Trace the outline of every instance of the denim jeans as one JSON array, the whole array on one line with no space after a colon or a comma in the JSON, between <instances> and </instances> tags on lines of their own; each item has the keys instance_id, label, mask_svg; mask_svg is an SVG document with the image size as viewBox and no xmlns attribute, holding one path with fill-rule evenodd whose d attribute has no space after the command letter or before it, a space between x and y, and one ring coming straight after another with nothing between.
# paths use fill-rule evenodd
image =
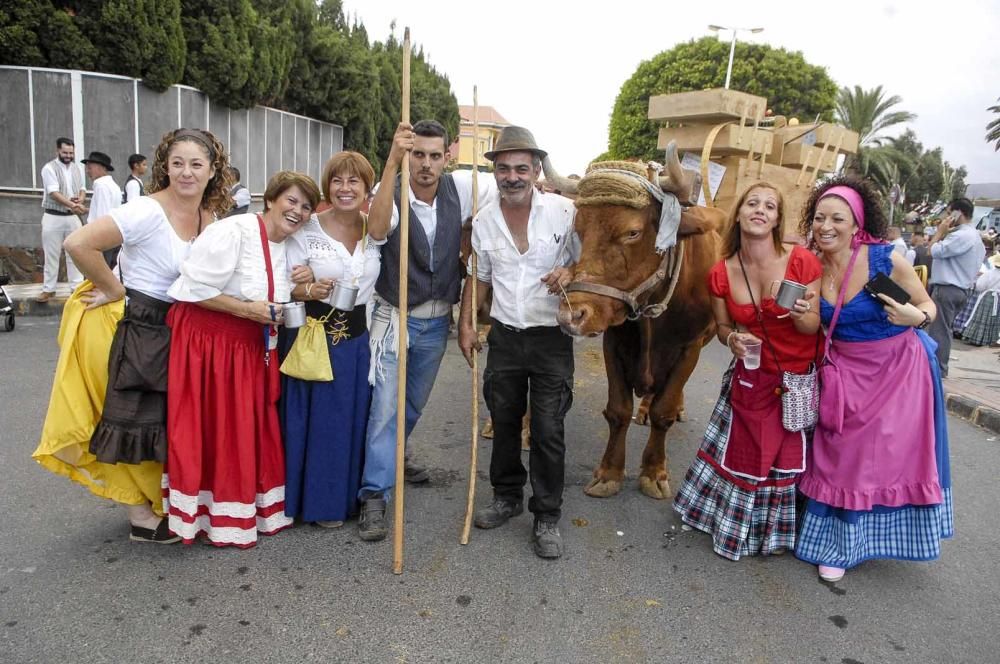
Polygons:
<instances>
[{"instance_id":1,"label":"denim jeans","mask_svg":"<svg viewBox=\"0 0 1000 664\"><path fill-rule=\"evenodd\" d=\"M386 350L381 357L383 372L376 377L368 423L363 474L359 497L362 501L373 496L386 494L395 484L395 474L398 360L396 353ZM427 403L445 351L449 333L450 315L436 318L422 319L408 318L408 344L405 423L407 440Z\"/></svg>"}]
</instances>

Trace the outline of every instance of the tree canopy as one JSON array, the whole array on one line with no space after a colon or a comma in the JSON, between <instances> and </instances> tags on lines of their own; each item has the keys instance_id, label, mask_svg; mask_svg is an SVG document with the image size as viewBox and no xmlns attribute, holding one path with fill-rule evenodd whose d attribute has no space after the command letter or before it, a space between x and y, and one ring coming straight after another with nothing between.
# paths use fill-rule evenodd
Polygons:
<instances>
[{"instance_id":1,"label":"tree canopy","mask_svg":"<svg viewBox=\"0 0 1000 664\"><path fill-rule=\"evenodd\" d=\"M649 97L654 95L723 87L729 56L729 45L713 37L704 37L677 46L641 63L633 75L623 85L615 102L609 128L609 151L604 157L613 159L636 157L652 159L660 155L656 147L658 124L647 119ZM807 63L801 54L761 44L737 43L730 88L766 97L773 113L811 120L815 117L831 120L838 88L823 68Z\"/></svg>"},{"instance_id":2,"label":"tree canopy","mask_svg":"<svg viewBox=\"0 0 1000 664\"><path fill-rule=\"evenodd\" d=\"M16 65L97 71L141 78L149 88L161 91L178 82L198 88L213 101L238 109L263 104L344 126L344 147L364 154L378 170L381 166L380 152L387 152L400 114L401 44L390 34L384 42L370 43L364 25L346 19L339 0L178 0L20 0L0 7L0 63ZM415 47L411 67L411 118L436 118L455 136L459 123L458 105L447 78L432 66L422 48Z\"/></svg>"},{"instance_id":3,"label":"tree canopy","mask_svg":"<svg viewBox=\"0 0 1000 664\"><path fill-rule=\"evenodd\" d=\"M986 141L990 143L994 143L996 151L1000 151L1000 104L998 104L987 108L987 110L997 116L987 124L986 128L987 132L986 137ZM998 98L998 102L1000 102L1000 98Z\"/></svg>"}]
</instances>

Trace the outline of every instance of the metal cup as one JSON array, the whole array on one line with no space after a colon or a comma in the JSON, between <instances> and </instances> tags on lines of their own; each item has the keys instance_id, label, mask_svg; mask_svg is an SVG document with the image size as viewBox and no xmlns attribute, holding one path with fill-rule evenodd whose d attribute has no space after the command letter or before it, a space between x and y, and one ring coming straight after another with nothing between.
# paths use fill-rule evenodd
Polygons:
<instances>
[{"instance_id":1,"label":"metal cup","mask_svg":"<svg viewBox=\"0 0 1000 664\"><path fill-rule=\"evenodd\" d=\"M282 305L283 319L283 324L286 328L293 329L303 326L306 322L306 315L305 304L302 302L289 302Z\"/></svg>"},{"instance_id":2,"label":"metal cup","mask_svg":"<svg viewBox=\"0 0 1000 664\"><path fill-rule=\"evenodd\" d=\"M351 311L355 306L359 290L359 288L344 281L337 281L333 291L328 301L332 308L344 311Z\"/></svg>"},{"instance_id":3,"label":"metal cup","mask_svg":"<svg viewBox=\"0 0 1000 664\"><path fill-rule=\"evenodd\" d=\"M791 309L795 304L796 300L804 298L807 289L805 285L789 280L783 280L780 285L775 301L778 306L785 309Z\"/></svg>"}]
</instances>

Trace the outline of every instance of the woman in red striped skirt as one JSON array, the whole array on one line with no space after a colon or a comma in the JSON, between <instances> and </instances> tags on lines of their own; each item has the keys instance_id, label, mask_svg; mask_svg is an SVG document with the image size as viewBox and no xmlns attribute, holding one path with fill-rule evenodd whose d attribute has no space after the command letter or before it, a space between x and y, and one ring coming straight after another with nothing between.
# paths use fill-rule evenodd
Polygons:
<instances>
[{"instance_id":1,"label":"woman in red striped skirt","mask_svg":"<svg viewBox=\"0 0 1000 664\"><path fill-rule=\"evenodd\" d=\"M277 406L280 389L275 327L282 322L281 303L289 301L291 286L283 241L307 222L320 197L316 183L304 174L284 170L271 178L264 195L264 214L235 215L216 222L198 238L169 293L177 302L166 319L172 330L168 391L168 459L164 477L164 501L169 510L169 528L189 544L201 533L214 545L254 546L259 534L272 534L293 524L284 512L284 461Z\"/></svg>"}]
</instances>

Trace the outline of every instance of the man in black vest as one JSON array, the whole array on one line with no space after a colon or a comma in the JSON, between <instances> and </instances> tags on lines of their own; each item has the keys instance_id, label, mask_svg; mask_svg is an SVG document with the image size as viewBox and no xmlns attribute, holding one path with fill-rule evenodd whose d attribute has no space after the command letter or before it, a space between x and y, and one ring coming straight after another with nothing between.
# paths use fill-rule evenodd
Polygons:
<instances>
[{"instance_id":1,"label":"man in black vest","mask_svg":"<svg viewBox=\"0 0 1000 664\"><path fill-rule=\"evenodd\" d=\"M422 120L412 126L400 122L368 215L368 234L376 241L383 242L381 272L376 284L370 333L372 352L370 381L374 387L367 432L363 477L359 497L362 505L358 531L362 540L375 541L384 539L388 531L385 519L388 491L394 486L397 402L397 371L400 241L398 226L401 189L398 173L403 158L408 154L410 170L409 193L410 213L408 267L408 344L406 406L406 437L412 432L430 395L446 347L452 308L459 300L462 271L459 255L462 220L472 215L472 171L443 174L449 159L447 130L435 120ZM428 471L408 463L404 473L408 482L427 482ZM496 188L489 177L480 178L481 199L487 199Z\"/></svg>"},{"instance_id":2,"label":"man in black vest","mask_svg":"<svg viewBox=\"0 0 1000 664\"><path fill-rule=\"evenodd\" d=\"M122 188L123 192L122 204L134 201L145 195L144 184L142 178L147 171L148 166L147 157L139 153L136 153L129 156L128 161L130 172Z\"/></svg>"}]
</instances>

